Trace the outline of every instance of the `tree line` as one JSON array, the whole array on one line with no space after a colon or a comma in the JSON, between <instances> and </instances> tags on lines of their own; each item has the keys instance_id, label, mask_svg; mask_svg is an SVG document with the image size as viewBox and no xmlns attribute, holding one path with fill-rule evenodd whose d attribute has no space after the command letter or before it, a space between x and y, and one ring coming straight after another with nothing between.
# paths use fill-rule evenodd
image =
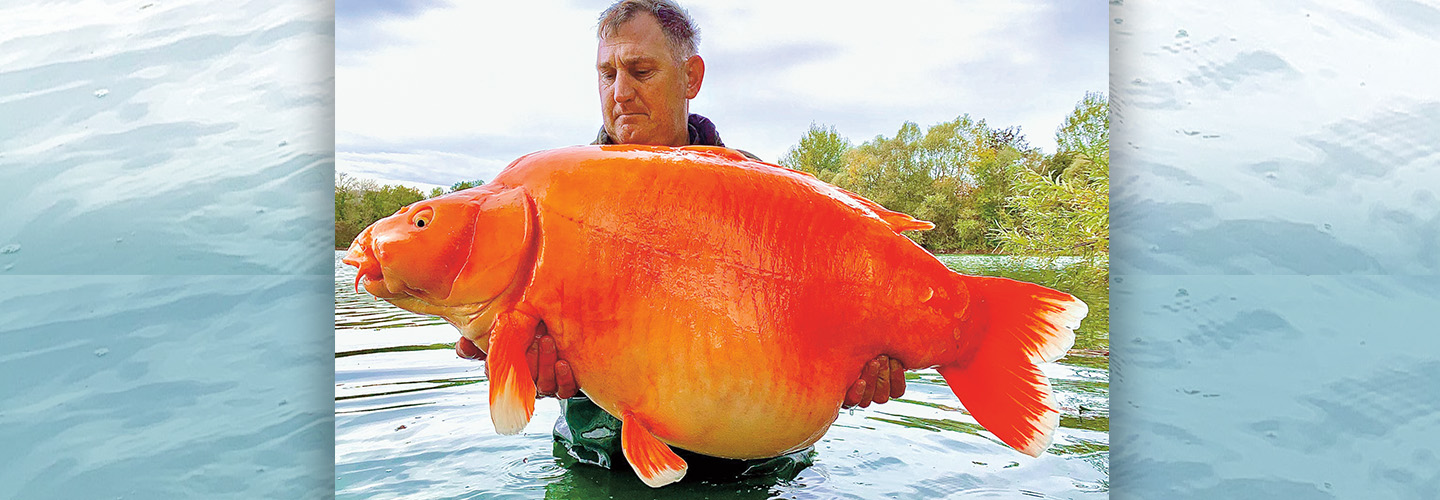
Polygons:
<instances>
[{"instance_id":1,"label":"tree line","mask_svg":"<svg viewBox=\"0 0 1440 500\"><path fill-rule=\"evenodd\" d=\"M859 194L891 209L935 223L933 230L905 234L930 252L1026 255L1048 257L1079 257L1082 266L1072 266L1083 280L1104 282L1108 275L1108 100L1103 93L1086 93L1056 132L1057 151L1051 155L1029 145L1018 127L997 128L967 115L922 129L913 122L904 123L894 137L879 136L856 146L831 126L813 125L778 162ZM427 194L411 187L386 185L341 174L337 179L335 194L336 248L345 248L364 228L404 206L426 198ZM448 193L484 184L478 180L455 183ZM428 198L447 193L441 188L434 188Z\"/></svg>"},{"instance_id":2,"label":"tree line","mask_svg":"<svg viewBox=\"0 0 1440 500\"><path fill-rule=\"evenodd\" d=\"M427 194L415 188L401 185L382 185L373 180L358 178L342 173L337 176L335 187L335 248L345 250L362 230L377 221L396 212L400 208L420 200L481 185L485 183L479 180L456 182L448 191L439 187L434 188Z\"/></svg>"},{"instance_id":3,"label":"tree line","mask_svg":"<svg viewBox=\"0 0 1440 500\"><path fill-rule=\"evenodd\" d=\"M1086 93L1056 132L1057 152L1048 155L1029 145L1017 127L998 128L966 115L924 129L911 122L904 123L894 137L880 136L856 146L831 126L813 125L781 159L780 165L814 174L817 178L859 194L891 209L933 222L935 229L905 233L930 252L1028 255L1046 257L1077 256L1081 262L1073 271L1081 280L1102 282L1108 278L1108 102L1104 93Z\"/></svg>"}]
</instances>

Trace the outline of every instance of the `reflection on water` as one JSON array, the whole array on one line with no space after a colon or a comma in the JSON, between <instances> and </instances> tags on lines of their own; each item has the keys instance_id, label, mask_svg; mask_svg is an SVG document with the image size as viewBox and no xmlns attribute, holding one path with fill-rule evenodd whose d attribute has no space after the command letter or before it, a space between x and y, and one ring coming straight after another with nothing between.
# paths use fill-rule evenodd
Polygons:
<instances>
[{"instance_id":1,"label":"reflection on water","mask_svg":"<svg viewBox=\"0 0 1440 500\"><path fill-rule=\"evenodd\" d=\"M1065 358L1058 361L1063 365L1082 366L1104 371L1108 370L1110 321L1109 292L1107 287L1074 283L1058 274L1056 267L1078 262L1074 260L1027 257L957 255L942 255L938 258L952 269L965 274L991 276L999 276L1051 286L1076 296L1089 306L1089 312L1077 333L1075 344ZM1057 385L1065 381L1051 381ZM1101 397L1107 397L1102 389Z\"/></svg>"},{"instance_id":2,"label":"reflection on water","mask_svg":"<svg viewBox=\"0 0 1440 500\"><path fill-rule=\"evenodd\" d=\"M189 499L323 498L331 488L332 416L328 248L333 167L333 18L330 2L262 0L130 0L0 1L0 499Z\"/></svg>"},{"instance_id":3,"label":"reflection on water","mask_svg":"<svg viewBox=\"0 0 1440 500\"><path fill-rule=\"evenodd\" d=\"M1435 498L1440 489L1439 391L1434 313L1440 310L1440 199L1440 95L1436 67L1408 55L1440 53L1440 7L1433 1L1281 1L1271 2L1112 2L1112 211L1116 348L1113 363L1115 497L1140 499L1281 498L1294 499Z\"/></svg>"},{"instance_id":4,"label":"reflection on water","mask_svg":"<svg viewBox=\"0 0 1440 500\"><path fill-rule=\"evenodd\" d=\"M1072 355L1042 368L1051 379L1064 415L1053 447L1039 458L1029 458L998 442L969 416L935 370L908 372L906 397L886 404L844 412L816 447L816 464L790 476L738 479L693 471L686 480L656 491L642 484L628 468L615 472L556 460L549 428L561 414L554 400L539 401L532 423L518 436L498 436L491 426L483 363L460 359L452 352L457 331L441 320L413 315L353 289L354 269L340 264L341 252L336 252L336 490L338 498L388 498L411 495L428 498L653 498L663 494L667 498L875 498L889 495L907 498L974 497L1103 498L1108 495L1108 298L1104 290L1070 290L1091 306ZM1014 258L945 256L941 259L954 269L971 274L1003 275L1043 283L1054 279L1055 270Z\"/></svg>"}]
</instances>

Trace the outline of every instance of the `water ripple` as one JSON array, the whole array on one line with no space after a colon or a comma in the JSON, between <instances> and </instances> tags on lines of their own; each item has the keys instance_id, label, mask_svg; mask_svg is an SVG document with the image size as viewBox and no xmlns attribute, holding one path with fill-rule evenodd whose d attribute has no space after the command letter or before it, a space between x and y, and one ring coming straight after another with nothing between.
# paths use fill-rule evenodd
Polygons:
<instances>
[{"instance_id":1,"label":"water ripple","mask_svg":"<svg viewBox=\"0 0 1440 500\"><path fill-rule=\"evenodd\" d=\"M336 404L336 489L338 498L421 496L440 498L653 498L862 498L895 497L937 498L972 490L972 496L998 495L1061 498L1105 497L1108 492L1108 356L1086 352L1083 363L1047 364L1041 369L1052 379L1063 415L1053 448L1036 460L1013 451L976 423L933 369L907 373L907 395L890 403L844 412L816 447L816 464L794 475L759 478L711 477L701 472L658 493L643 484L621 464L619 473L557 461L549 430L561 413L553 400L539 400L531 424L518 436L496 436L491 426L482 363L457 358L450 344L458 337L452 326L406 325L421 319L353 291L353 268L341 264L339 250L335 258ZM1014 259L946 257L947 264L971 272L1025 274L1030 279L1053 277L1056 269L1031 270L1044 263ZM1084 336L1103 339L1108 330L1105 298L1087 296L1097 321L1086 320Z\"/></svg>"}]
</instances>

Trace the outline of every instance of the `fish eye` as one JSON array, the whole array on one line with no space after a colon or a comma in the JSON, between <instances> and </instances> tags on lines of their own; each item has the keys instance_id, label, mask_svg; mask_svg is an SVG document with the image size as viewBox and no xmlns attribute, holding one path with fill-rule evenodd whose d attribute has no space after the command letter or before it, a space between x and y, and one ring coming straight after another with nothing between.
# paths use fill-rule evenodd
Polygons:
<instances>
[{"instance_id":1,"label":"fish eye","mask_svg":"<svg viewBox=\"0 0 1440 500\"><path fill-rule=\"evenodd\" d=\"M432 209L427 207L416 211L412 216L411 221L414 226L418 228L425 228L432 222L434 213Z\"/></svg>"}]
</instances>

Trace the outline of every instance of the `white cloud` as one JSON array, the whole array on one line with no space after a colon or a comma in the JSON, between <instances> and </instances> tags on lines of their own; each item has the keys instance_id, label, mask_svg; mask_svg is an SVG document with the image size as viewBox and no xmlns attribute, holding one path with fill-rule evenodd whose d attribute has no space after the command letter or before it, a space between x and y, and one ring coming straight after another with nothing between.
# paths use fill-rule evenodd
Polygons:
<instances>
[{"instance_id":1,"label":"white cloud","mask_svg":"<svg viewBox=\"0 0 1440 500\"><path fill-rule=\"evenodd\" d=\"M706 84L690 109L714 119L727 143L774 161L814 122L830 124L858 144L879 134L891 136L905 120L928 126L967 113L999 127L1021 125L1032 144L1053 150L1053 131L1086 90L1105 90L1108 73L1106 6L1102 3L1076 17L1068 3L995 1L975 2L929 1L899 9L869 2L684 2L701 28L701 53L707 63ZM460 180L491 175L514 158L530 151L590 142L601 122L593 67L596 17L604 5L573 6L556 2L500 3L457 2L406 17L366 20L365 43L341 43L336 76L338 169L352 173L407 169L384 177L439 183L441 174ZM381 154L413 154L428 159L411 164L360 161Z\"/></svg>"},{"instance_id":2,"label":"white cloud","mask_svg":"<svg viewBox=\"0 0 1440 500\"><path fill-rule=\"evenodd\" d=\"M374 137L397 143L411 139L455 137L479 134L509 135L572 122L577 107L598 116L598 105L592 95L594 36L590 35L593 13L564 9L551 2L529 4L464 2L450 8L430 9L413 18L389 19L376 23L376 32L400 41L392 45L379 42L378 48L337 66L337 140L348 143L357 138ZM588 130L588 123L575 127Z\"/></svg>"},{"instance_id":3,"label":"white cloud","mask_svg":"<svg viewBox=\"0 0 1440 500\"><path fill-rule=\"evenodd\" d=\"M510 162L508 161L437 151L363 153L339 151L336 159L338 172L363 178L372 179L384 184L397 184L413 187L427 193L434 187L448 188L456 182L463 180L487 180L492 178Z\"/></svg>"}]
</instances>

